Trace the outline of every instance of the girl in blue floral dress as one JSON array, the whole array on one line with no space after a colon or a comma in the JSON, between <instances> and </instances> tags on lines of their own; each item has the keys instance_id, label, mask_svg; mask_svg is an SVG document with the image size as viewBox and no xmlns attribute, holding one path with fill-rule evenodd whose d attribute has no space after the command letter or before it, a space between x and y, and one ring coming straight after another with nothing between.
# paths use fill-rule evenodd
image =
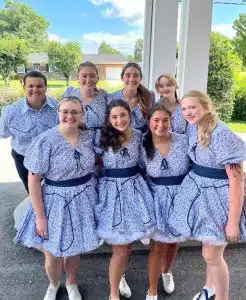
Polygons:
<instances>
[{"instance_id":1,"label":"girl in blue floral dress","mask_svg":"<svg viewBox=\"0 0 246 300\"><path fill-rule=\"evenodd\" d=\"M155 84L156 91L158 92L161 97L158 101L158 103L163 104L169 108L169 109L172 113L171 124L171 128L170 128L173 132L180 133L186 133L187 121L183 119L182 113L182 109L180 101L178 98L177 93L177 89L178 87L177 82L175 78L169 74L164 74L159 76Z\"/></svg>"},{"instance_id":2,"label":"girl in blue floral dress","mask_svg":"<svg viewBox=\"0 0 246 300\"><path fill-rule=\"evenodd\" d=\"M105 114L107 105L107 92L103 90L97 88L97 84L99 79L98 69L94 63L87 61L89 62L84 62L79 66L78 71L78 79L80 86L80 88L68 87L65 91L62 97L63 98L70 96L74 96L79 97L81 101L85 112L84 119L84 123L88 129L96 129L100 128L103 124L105 118Z\"/></svg>"},{"instance_id":3,"label":"girl in blue floral dress","mask_svg":"<svg viewBox=\"0 0 246 300\"><path fill-rule=\"evenodd\" d=\"M64 266L67 274L66 286L70 300L82 300L77 287L76 278L81 253L85 253L98 247L98 239L96 233L96 223L94 217L94 208L98 199L95 187L96 182L92 175L95 159L93 142L94 136L93 132L81 128L83 108L79 99L75 97L67 97L59 105L59 116L60 124L40 135L33 141L25 157L24 165L29 171L29 185L31 204L24 217L19 231L14 242L30 247L40 248L44 251L45 259L45 268L50 284L47 290L44 300L55 300ZM44 184L39 183L42 177L44 180Z\"/></svg>"},{"instance_id":4,"label":"girl in blue floral dress","mask_svg":"<svg viewBox=\"0 0 246 300\"><path fill-rule=\"evenodd\" d=\"M157 300L157 286L161 271L164 271L163 282L166 283L168 280L168 276L172 278L172 274L170 270L172 263L176 257L177 253L179 238L173 234L167 223L170 212L172 210L174 197L178 193L180 184L189 170L189 158L187 154L188 146L188 139L186 135L170 132L171 122L171 113L169 109L160 104L156 104L150 112L149 121L149 129L143 141L142 162L145 168L149 184L154 200L155 213L157 222L157 230L151 236L152 241L148 267L149 277L149 289L147 295L146 300ZM164 288L169 295L174 291L174 282L171 286L171 280L169 279L169 285L165 284Z\"/></svg>"},{"instance_id":5,"label":"girl in blue floral dress","mask_svg":"<svg viewBox=\"0 0 246 300\"><path fill-rule=\"evenodd\" d=\"M141 67L137 63L133 62L128 62L123 68L121 74L121 78L124 84L124 88L120 90L108 95L108 105L112 101L116 99L121 99L127 102L131 109L131 127L138 129L144 134L147 130L147 118L149 111L153 104L155 100L154 93L146 89L141 83L142 77L143 77Z\"/></svg>"},{"instance_id":6,"label":"girl in blue floral dress","mask_svg":"<svg viewBox=\"0 0 246 300\"><path fill-rule=\"evenodd\" d=\"M100 237L113 246L113 254L109 268L109 275L111 291L110 300L119 300L119 285L127 263L131 247L132 242L148 236L156 229L156 222L154 212L153 199L147 184L143 178L138 172L137 164L139 163L142 136L140 131L130 128L130 119L131 113L129 105L124 100L115 100L110 103L107 110L105 127L103 128L99 146L102 150L102 159L104 167L104 175L99 181L99 203L96 207L97 224L97 232ZM125 296L130 297L131 293L129 290Z\"/></svg>"},{"instance_id":7,"label":"girl in blue floral dress","mask_svg":"<svg viewBox=\"0 0 246 300\"><path fill-rule=\"evenodd\" d=\"M215 300L228 300L229 281L228 268L223 256L227 242L233 242L246 239L246 225L244 197L243 162L246 158L246 144L235 134L231 131L227 125L218 119L218 115L215 111L211 100L209 96L199 91L191 91L183 96L182 103L183 114L185 119L191 124L189 131L189 146L188 153L192 161L192 168L181 184L180 190L174 200L174 209L170 215L169 224L171 228L180 234L180 238L202 241L203 245L202 249L203 257L207 265L207 278L206 285L192 300L206 300L210 299L215 295Z\"/></svg>"}]
</instances>

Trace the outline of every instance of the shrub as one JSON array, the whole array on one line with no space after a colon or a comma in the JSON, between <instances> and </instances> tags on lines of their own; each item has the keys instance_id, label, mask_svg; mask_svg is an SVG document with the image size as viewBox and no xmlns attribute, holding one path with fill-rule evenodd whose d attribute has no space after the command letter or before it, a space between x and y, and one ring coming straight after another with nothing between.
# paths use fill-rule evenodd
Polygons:
<instances>
[{"instance_id":1,"label":"shrub","mask_svg":"<svg viewBox=\"0 0 246 300\"><path fill-rule=\"evenodd\" d=\"M235 97L235 81L238 75L241 66L240 61L236 54L235 54L230 40L226 37L219 33L212 32L211 35L210 47L209 62L208 83L207 87L208 93L214 101L216 107L218 111L221 115L221 119L226 122L230 121L233 111L233 105Z\"/></svg>"},{"instance_id":2,"label":"shrub","mask_svg":"<svg viewBox=\"0 0 246 300\"><path fill-rule=\"evenodd\" d=\"M236 95L235 99L234 108L232 119L235 120L246 121L246 84L239 86L236 91Z\"/></svg>"},{"instance_id":3,"label":"shrub","mask_svg":"<svg viewBox=\"0 0 246 300\"><path fill-rule=\"evenodd\" d=\"M20 98L24 95L22 90L17 88L9 87L5 87L0 89L0 112L2 108L2 107L6 105L10 104L14 102Z\"/></svg>"}]
</instances>

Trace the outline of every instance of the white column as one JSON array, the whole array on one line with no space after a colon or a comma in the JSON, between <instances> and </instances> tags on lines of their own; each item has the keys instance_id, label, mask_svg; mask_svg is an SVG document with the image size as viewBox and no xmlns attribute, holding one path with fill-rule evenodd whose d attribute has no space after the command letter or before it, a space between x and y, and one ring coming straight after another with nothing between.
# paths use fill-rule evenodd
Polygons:
<instances>
[{"instance_id":1,"label":"white column","mask_svg":"<svg viewBox=\"0 0 246 300\"><path fill-rule=\"evenodd\" d=\"M182 7L180 38L179 44L180 44L179 52L177 77L179 86L179 96L182 96L186 92L192 89L198 89L204 91L207 89L207 82L209 58L210 37L211 29L212 16L213 0L183 0Z\"/></svg>"},{"instance_id":2,"label":"white column","mask_svg":"<svg viewBox=\"0 0 246 300\"><path fill-rule=\"evenodd\" d=\"M176 70L176 52L177 30L178 6L178 0L146 0L145 20L144 55L143 66L144 78L145 78L144 82L149 89L154 89L154 85L157 78L164 73L170 73L174 75Z\"/></svg>"}]
</instances>

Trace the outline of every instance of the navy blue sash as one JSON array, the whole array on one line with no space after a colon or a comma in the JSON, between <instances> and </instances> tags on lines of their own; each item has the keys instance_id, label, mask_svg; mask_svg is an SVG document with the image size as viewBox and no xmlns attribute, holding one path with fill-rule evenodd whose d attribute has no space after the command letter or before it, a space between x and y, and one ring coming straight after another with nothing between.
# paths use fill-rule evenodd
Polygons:
<instances>
[{"instance_id":1,"label":"navy blue sash","mask_svg":"<svg viewBox=\"0 0 246 300\"><path fill-rule=\"evenodd\" d=\"M193 162L192 163L192 171L197 175L203 177L215 179L228 179L228 177L225 169L220 169L207 167L199 165Z\"/></svg>"},{"instance_id":2,"label":"navy blue sash","mask_svg":"<svg viewBox=\"0 0 246 300\"><path fill-rule=\"evenodd\" d=\"M169 186L170 185L180 185L185 177L186 175L186 174L184 175L177 176L161 177L151 177L151 180L154 184L159 185Z\"/></svg>"},{"instance_id":3,"label":"navy blue sash","mask_svg":"<svg viewBox=\"0 0 246 300\"><path fill-rule=\"evenodd\" d=\"M143 133L147 132L148 128L147 124L146 124L143 126L138 128L134 128L138 130L139 130Z\"/></svg>"},{"instance_id":4,"label":"navy blue sash","mask_svg":"<svg viewBox=\"0 0 246 300\"><path fill-rule=\"evenodd\" d=\"M92 175L91 173L86 175L85 176L73 179L66 180L60 181L55 181L47 179L45 179L45 183L48 185L60 187L67 187L78 186L84 184L90 180Z\"/></svg>"},{"instance_id":5,"label":"navy blue sash","mask_svg":"<svg viewBox=\"0 0 246 300\"><path fill-rule=\"evenodd\" d=\"M135 176L138 172L138 170L137 166L136 166L129 168L125 168L109 169L105 169L104 172L104 176L107 177L122 178Z\"/></svg>"}]
</instances>

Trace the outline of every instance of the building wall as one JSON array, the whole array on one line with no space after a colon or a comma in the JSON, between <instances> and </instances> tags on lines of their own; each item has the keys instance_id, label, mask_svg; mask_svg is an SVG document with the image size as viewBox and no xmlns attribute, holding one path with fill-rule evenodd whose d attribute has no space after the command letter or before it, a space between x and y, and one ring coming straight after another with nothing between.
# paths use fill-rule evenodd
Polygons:
<instances>
[{"instance_id":1,"label":"building wall","mask_svg":"<svg viewBox=\"0 0 246 300\"><path fill-rule=\"evenodd\" d=\"M124 66L124 64L99 64L101 65L97 65L99 72L99 76L100 80L106 80L106 68L110 67L115 68L121 68L121 70Z\"/></svg>"}]
</instances>

